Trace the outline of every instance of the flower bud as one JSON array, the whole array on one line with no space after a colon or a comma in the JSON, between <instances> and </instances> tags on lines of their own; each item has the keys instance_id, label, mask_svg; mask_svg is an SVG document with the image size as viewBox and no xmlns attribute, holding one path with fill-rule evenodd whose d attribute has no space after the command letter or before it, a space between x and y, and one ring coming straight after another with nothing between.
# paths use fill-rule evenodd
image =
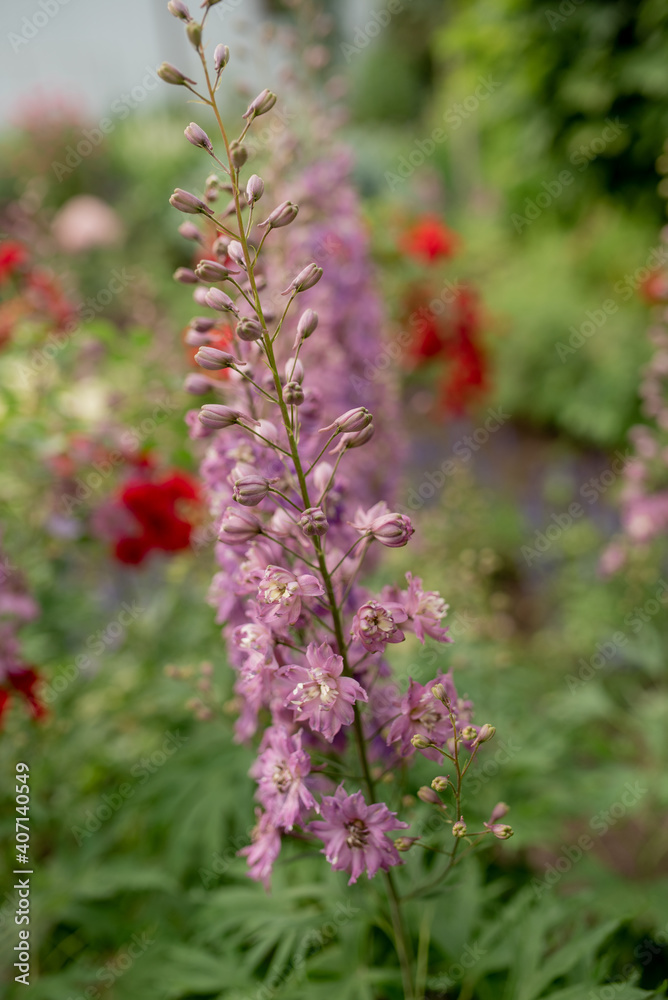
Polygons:
<instances>
[{"instance_id":1,"label":"flower bud","mask_svg":"<svg viewBox=\"0 0 668 1000\"><path fill-rule=\"evenodd\" d=\"M300 525L304 533L309 537L316 536L321 536L325 534L329 527L324 511L318 507L312 507L305 509L300 518Z\"/></svg>"},{"instance_id":2,"label":"flower bud","mask_svg":"<svg viewBox=\"0 0 668 1000\"><path fill-rule=\"evenodd\" d=\"M412 745L417 749L426 749L431 747L432 743L421 735L416 733L411 739Z\"/></svg>"},{"instance_id":3,"label":"flower bud","mask_svg":"<svg viewBox=\"0 0 668 1000\"><path fill-rule=\"evenodd\" d=\"M437 683L432 686L431 690L433 695L441 702L445 702L449 701L444 685L441 683Z\"/></svg>"},{"instance_id":4,"label":"flower bud","mask_svg":"<svg viewBox=\"0 0 668 1000\"><path fill-rule=\"evenodd\" d=\"M248 204L251 205L260 200L264 192L264 182L258 175L254 174L248 180L246 188L246 196Z\"/></svg>"},{"instance_id":5,"label":"flower bud","mask_svg":"<svg viewBox=\"0 0 668 1000\"><path fill-rule=\"evenodd\" d=\"M163 62L157 69L157 75L166 83L174 85L178 85L195 84L195 81L187 77L179 70L171 64L167 62Z\"/></svg>"},{"instance_id":6,"label":"flower bud","mask_svg":"<svg viewBox=\"0 0 668 1000\"><path fill-rule=\"evenodd\" d=\"M205 148L211 153L213 149L212 144L206 132L200 126L193 122L191 122L184 131L184 134L190 143L197 147Z\"/></svg>"},{"instance_id":7,"label":"flower bud","mask_svg":"<svg viewBox=\"0 0 668 1000\"><path fill-rule=\"evenodd\" d=\"M312 287L320 281L324 270L313 262L306 267L295 277L281 294L286 295L292 292L299 293Z\"/></svg>"},{"instance_id":8,"label":"flower bud","mask_svg":"<svg viewBox=\"0 0 668 1000\"><path fill-rule=\"evenodd\" d=\"M427 786L422 786L417 793L418 798L425 803L437 805L441 806L442 804L440 797L432 789Z\"/></svg>"},{"instance_id":9,"label":"flower bud","mask_svg":"<svg viewBox=\"0 0 668 1000\"><path fill-rule=\"evenodd\" d=\"M191 19L186 28L186 33L192 45L197 49L200 48L202 36L202 25Z\"/></svg>"},{"instance_id":10,"label":"flower bud","mask_svg":"<svg viewBox=\"0 0 668 1000\"><path fill-rule=\"evenodd\" d=\"M504 824L495 824L492 828L492 832L495 837L502 840L508 839L513 836L514 832L511 826Z\"/></svg>"},{"instance_id":11,"label":"flower bud","mask_svg":"<svg viewBox=\"0 0 668 1000\"><path fill-rule=\"evenodd\" d=\"M300 318L297 328L297 333L293 349L296 350L300 343L310 337L317 327L318 323L318 315L313 309L307 309Z\"/></svg>"},{"instance_id":12,"label":"flower bud","mask_svg":"<svg viewBox=\"0 0 668 1000\"><path fill-rule=\"evenodd\" d=\"M349 410L339 416L329 425L319 430L319 433L323 433L335 431L338 433L347 433L362 430L371 424L373 417L371 413L364 407L360 406Z\"/></svg>"},{"instance_id":13,"label":"flower bud","mask_svg":"<svg viewBox=\"0 0 668 1000\"><path fill-rule=\"evenodd\" d=\"M175 17L188 22L192 19L189 11L186 5L180 0L169 0L167 7L168 11Z\"/></svg>"},{"instance_id":14,"label":"flower bud","mask_svg":"<svg viewBox=\"0 0 668 1000\"><path fill-rule=\"evenodd\" d=\"M193 290L193 299L195 303L199 306L203 307L207 305L206 301L206 297L208 290L205 286L199 285Z\"/></svg>"},{"instance_id":15,"label":"flower bud","mask_svg":"<svg viewBox=\"0 0 668 1000\"><path fill-rule=\"evenodd\" d=\"M275 425L270 421L262 419L256 422L256 424L259 433L267 440L274 443L278 442L278 431Z\"/></svg>"},{"instance_id":16,"label":"flower bud","mask_svg":"<svg viewBox=\"0 0 668 1000\"><path fill-rule=\"evenodd\" d=\"M462 837L466 835L467 829L467 824L464 822L463 817L459 820L452 824L452 833L454 837Z\"/></svg>"},{"instance_id":17,"label":"flower bud","mask_svg":"<svg viewBox=\"0 0 668 1000\"><path fill-rule=\"evenodd\" d=\"M463 741L468 742L475 740L478 734L478 730L472 726L465 726L461 731L461 737Z\"/></svg>"},{"instance_id":18,"label":"flower bud","mask_svg":"<svg viewBox=\"0 0 668 1000\"><path fill-rule=\"evenodd\" d=\"M173 277L175 281L186 284L199 284L199 280L197 274L189 268L181 267L174 272Z\"/></svg>"},{"instance_id":19,"label":"flower bud","mask_svg":"<svg viewBox=\"0 0 668 1000\"><path fill-rule=\"evenodd\" d=\"M194 317L190 322L190 327L198 332L203 333L210 331L216 324L216 320L209 317Z\"/></svg>"},{"instance_id":20,"label":"flower bud","mask_svg":"<svg viewBox=\"0 0 668 1000\"><path fill-rule=\"evenodd\" d=\"M267 226L271 229L274 228L280 228L288 225L293 222L297 215L299 210L298 206L288 201L285 201L270 213L266 220L259 224L259 228Z\"/></svg>"},{"instance_id":21,"label":"flower bud","mask_svg":"<svg viewBox=\"0 0 668 1000\"><path fill-rule=\"evenodd\" d=\"M225 267L219 262L211 260L201 260L195 270L195 275L203 281L210 282L217 282L225 280L232 274L239 273L235 270L231 270Z\"/></svg>"},{"instance_id":22,"label":"flower bud","mask_svg":"<svg viewBox=\"0 0 668 1000\"><path fill-rule=\"evenodd\" d=\"M203 298L209 307L219 311L229 311L238 314L238 310L234 302L226 293L219 289L215 288L210 288Z\"/></svg>"},{"instance_id":23,"label":"flower bud","mask_svg":"<svg viewBox=\"0 0 668 1000\"><path fill-rule=\"evenodd\" d=\"M360 431L343 434L335 448L331 449L330 454L339 454L347 449L360 447L367 443L373 436L375 429L373 424L369 424L367 427Z\"/></svg>"},{"instance_id":24,"label":"flower bud","mask_svg":"<svg viewBox=\"0 0 668 1000\"><path fill-rule=\"evenodd\" d=\"M235 332L239 339L245 342L251 342L261 339L264 331L260 322L254 319L244 317L237 324Z\"/></svg>"},{"instance_id":25,"label":"flower bud","mask_svg":"<svg viewBox=\"0 0 668 1000\"><path fill-rule=\"evenodd\" d=\"M410 520L407 516L396 513L389 513L374 519L368 529L368 533L376 540L388 547L401 547L407 544L414 531Z\"/></svg>"},{"instance_id":26,"label":"flower bud","mask_svg":"<svg viewBox=\"0 0 668 1000\"><path fill-rule=\"evenodd\" d=\"M394 845L396 849L400 852L407 852L411 848L413 844L419 840L419 838L413 837L399 837L394 841Z\"/></svg>"},{"instance_id":27,"label":"flower bud","mask_svg":"<svg viewBox=\"0 0 668 1000\"><path fill-rule=\"evenodd\" d=\"M214 67L217 74L220 74L229 61L230 53L228 46L219 43L214 50Z\"/></svg>"},{"instance_id":28,"label":"flower bud","mask_svg":"<svg viewBox=\"0 0 668 1000\"><path fill-rule=\"evenodd\" d=\"M227 246L227 256L233 261L245 270L247 269L243 247L239 241L231 240Z\"/></svg>"},{"instance_id":29,"label":"flower bud","mask_svg":"<svg viewBox=\"0 0 668 1000\"><path fill-rule=\"evenodd\" d=\"M230 545L245 544L262 532L262 524L256 516L247 511L228 507L224 512L218 537L219 541Z\"/></svg>"},{"instance_id":30,"label":"flower bud","mask_svg":"<svg viewBox=\"0 0 668 1000\"><path fill-rule=\"evenodd\" d=\"M199 415L199 419L202 425L214 430L221 429L238 423L243 414L239 412L221 404L207 404L201 408Z\"/></svg>"},{"instance_id":31,"label":"flower bud","mask_svg":"<svg viewBox=\"0 0 668 1000\"><path fill-rule=\"evenodd\" d=\"M289 358L285 365L285 377L287 381L295 381L301 383L304 377L304 370L302 362L298 359L293 358Z\"/></svg>"},{"instance_id":32,"label":"flower bud","mask_svg":"<svg viewBox=\"0 0 668 1000\"><path fill-rule=\"evenodd\" d=\"M198 351L195 357L195 362L201 367L208 370L219 370L246 364L246 363L237 359L232 355L228 353L212 347L202 346Z\"/></svg>"},{"instance_id":33,"label":"flower bud","mask_svg":"<svg viewBox=\"0 0 668 1000\"><path fill-rule=\"evenodd\" d=\"M493 808L489 823L495 823L499 819L506 815L510 808L505 802L500 802Z\"/></svg>"},{"instance_id":34,"label":"flower bud","mask_svg":"<svg viewBox=\"0 0 668 1000\"><path fill-rule=\"evenodd\" d=\"M483 724L477 735L476 743L480 744L490 740L495 736L496 728L490 724Z\"/></svg>"},{"instance_id":35,"label":"flower bud","mask_svg":"<svg viewBox=\"0 0 668 1000\"><path fill-rule=\"evenodd\" d=\"M265 88L251 103L242 117L245 119L253 118L268 112L276 103L277 99L277 95Z\"/></svg>"},{"instance_id":36,"label":"flower bud","mask_svg":"<svg viewBox=\"0 0 668 1000\"><path fill-rule=\"evenodd\" d=\"M178 227L178 232L185 238L197 242L202 242L203 238L201 232L195 224L187 220Z\"/></svg>"},{"instance_id":37,"label":"flower bud","mask_svg":"<svg viewBox=\"0 0 668 1000\"><path fill-rule=\"evenodd\" d=\"M285 386L283 390L283 397L286 403L289 405L301 406L305 398L305 393L300 383L295 381L290 381Z\"/></svg>"},{"instance_id":38,"label":"flower bud","mask_svg":"<svg viewBox=\"0 0 668 1000\"><path fill-rule=\"evenodd\" d=\"M259 475L248 475L239 479L234 483L233 492L233 499L244 506L255 506L261 502L268 494L270 485L269 480Z\"/></svg>"},{"instance_id":39,"label":"flower bud","mask_svg":"<svg viewBox=\"0 0 668 1000\"><path fill-rule=\"evenodd\" d=\"M245 146L237 141L231 142L229 147L230 153L230 157L232 164L236 169L240 169L245 163L248 157L248 152Z\"/></svg>"},{"instance_id":40,"label":"flower bud","mask_svg":"<svg viewBox=\"0 0 668 1000\"><path fill-rule=\"evenodd\" d=\"M211 211L206 204L194 195L182 189L176 188L169 200L171 205L181 212L188 214L197 214L202 213L210 215Z\"/></svg>"},{"instance_id":41,"label":"flower bud","mask_svg":"<svg viewBox=\"0 0 668 1000\"><path fill-rule=\"evenodd\" d=\"M441 792L445 791L448 787L449 782L447 776L438 775L432 780L431 784L431 788L436 792Z\"/></svg>"},{"instance_id":42,"label":"flower bud","mask_svg":"<svg viewBox=\"0 0 668 1000\"><path fill-rule=\"evenodd\" d=\"M187 375L184 383L184 387L187 392L193 395L203 395L211 391L212 387L211 380L205 376L198 373L192 373Z\"/></svg>"}]
</instances>

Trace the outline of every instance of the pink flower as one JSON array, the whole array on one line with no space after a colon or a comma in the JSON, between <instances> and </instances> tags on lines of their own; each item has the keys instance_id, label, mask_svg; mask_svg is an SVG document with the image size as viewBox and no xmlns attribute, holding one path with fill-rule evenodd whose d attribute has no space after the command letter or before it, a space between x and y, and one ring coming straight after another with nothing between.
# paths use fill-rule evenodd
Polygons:
<instances>
[{"instance_id":1,"label":"pink flower","mask_svg":"<svg viewBox=\"0 0 668 1000\"><path fill-rule=\"evenodd\" d=\"M307 574L297 576L287 569L269 564L259 585L258 600L268 607L261 612L264 621L282 620L292 624L296 622L301 612L302 598L324 594L324 588L314 576Z\"/></svg>"},{"instance_id":2,"label":"pink flower","mask_svg":"<svg viewBox=\"0 0 668 1000\"><path fill-rule=\"evenodd\" d=\"M342 677L343 663L342 656L334 654L327 642L319 646L312 642L308 647L306 653L307 666L289 665L279 672L295 686L285 700L285 705L295 711L295 721L307 721L311 729L322 734L328 742L332 741L343 725L350 725L354 718L353 704L358 700L367 701L367 694L359 683L352 678Z\"/></svg>"},{"instance_id":3,"label":"pink flower","mask_svg":"<svg viewBox=\"0 0 668 1000\"><path fill-rule=\"evenodd\" d=\"M349 885L355 883L365 869L370 880L381 868L386 871L391 867L402 863L398 852L390 838L386 836L388 831L408 828L408 824L401 821L382 803L367 805L361 792L348 795L341 784L333 796L324 796L321 805L322 820L311 822L307 829L317 835L325 844L323 851L332 868L350 873Z\"/></svg>"},{"instance_id":4,"label":"pink flower","mask_svg":"<svg viewBox=\"0 0 668 1000\"><path fill-rule=\"evenodd\" d=\"M358 640L368 652L382 652L387 643L397 643L406 639L404 634L397 625L407 619L407 614L401 604L393 602L385 602L381 604L372 600L361 606L354 617L351 635Z\"/></svg>"},{"instance_id":5,"label":"pink flower","mask_svg":"<svg viewBox=\"0 0 668 1000\"><path fill-rule=\"evenodd\" d=\"M300 820L304 812L316 806L316 801L304 782L310 771L310 757L301 747L301 730L291 737L283 726L272 726L266 730L260 749L260 755L249 772L258 782L258 799L267 811L271 821L277 827L289 830Z\"/></svg>"},{"instance_id":6,"label":"pink flower","mask_svg":"<svg viewBox=\"0 0 668 1000\"><path fill-rule=\"evenodd\" d=\"M409 619L408 627L412 629L420 642L424 644L425 634L440 642L453 642L447 634L447 627L440 627L440 621L447 613L449 607L437 591L422 591L422 580L409 572L405 574L408 582L408 590L401 592L399 598L406 612Z\"/></svg>"},{"instance_id":7,"label":"pink flower","mask_svg":"<svg viewBox=\"0 0 668 1000\"><path fill-rule=\"evenodd\" d=\"M355 519L352 525L355 529L388 547L401 547L407 544L414 533L414 529L409 518L403 514L389 512L386 504L382 500L367 511L358 508Z\"/></svg>"},{"instance_id":8,"label":"pink flower","mask_svg":"<svg viewBox=\"0 0 668 1000\"><path fill-rule=\"evenodd\" d=\"M431 692L435 683L443 684L450 700L457 725L463 727L469 724L471 716L472 702L459 700L451 674L437 676L425 686L411 679L408 691L401 700L400 716L392 722L387 737L388 745L396 742L400 743L399 752L401 756L409 756L416 752L410 741L414 735L419 735L430 741L442 746L453 736L453 730L449 715L445 707ZM421 751L429 759L439 762L442 758L438 751L430 747Z\"/></svg>"},{"instance_id":9,"label":"pink flower","mask_svg":"<svg viewBox=\"0 0 668 1000\"><path fill-rule=\"evenodd\" d=\"M241 849L237 854L247 857L249 866L248 875L251 879L262 882L266 890L269 891L271 873L274 862L280 853L281 843L280 834L271 822L267 814L256 808L256 814L257 822L251 833L251 844Z\"/></svg>"}]
</instances>

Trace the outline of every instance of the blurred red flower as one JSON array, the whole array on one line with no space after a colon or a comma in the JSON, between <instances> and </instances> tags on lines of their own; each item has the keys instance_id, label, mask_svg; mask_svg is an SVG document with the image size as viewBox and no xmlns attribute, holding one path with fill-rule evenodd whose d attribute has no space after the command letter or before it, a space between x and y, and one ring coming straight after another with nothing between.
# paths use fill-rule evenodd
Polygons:
<instances>
[{"instance_id":1,"label":"blurred red flower","mask_svg":"<svg viewBox=\"0 0 668 1000\"><path fill-rule=\"evenodd\" d=\"M165 479L155 482L139 479L129 480L120 494L120 503L132 516L141 530L135 534L124 535L116 540L114 555L119 561L128 565L139 565L151 551L175 552L189 547L193 525L177 513L177 505L183 501L197 502L199 498L197 484L184 474L177 472Z\"/></svg>"},{"instance_id":2,"label":"blurred red flower","mask_svg":"<svg viewBox=\"0 0 668 1000\"><path fill-rule=\"evenodd\" d=\"M4 678L0 683L0 724L1 726L4 714L14 694L18 694L24 698L28 705L34 718L40 718L47 714L47 710L40 702L34 690L40 681L40 676L32 667L24 666L17 666L8 670Z\"/></svg>"},{"instance_id":3,"label":"blurred red flower","mask_svg":"<svg viewBox=\"0 0 668 1000\"><path fill-rule=\"evenodd\" d=\"M28 255L26 250L23 245L15 241L9 240L0 243L0 283L4 283L17 271L21 269L28 260Z\"/></svg>"},{"instance_id":4,"label":"blurred red flower","mask_svg":"<svg viewBox=\"0 0 668 1000\"><path fill-rule=\"evenodd\" d=\"M410 353L416 364L421 365L431 360L440 359L446 363L447 369L441 381L440 397L444 408L451 413L462 413L473 399L488 390L488 364L479 339L482 323L477 294L470 287L460 286L453 295L453 299L442 313L436 314L427 306L421 304L413 310L415 335L409 347ZM413 292L423 301L429 298L429 293L424 289Z\"/></svg>"},{"instance_id":5,"label":"blurred red flower","mask_svg":"<svg viewBox=\"0 0 668 1000\"><path fill-rule=\"evenodd\" d=\"M448 258L454 255L459 245L459 237L443 223L438 217L430 215L424 217L407 230L403 239L403 249L412 257L430 262L443 258Z\"/></svg>"}]
</instances>

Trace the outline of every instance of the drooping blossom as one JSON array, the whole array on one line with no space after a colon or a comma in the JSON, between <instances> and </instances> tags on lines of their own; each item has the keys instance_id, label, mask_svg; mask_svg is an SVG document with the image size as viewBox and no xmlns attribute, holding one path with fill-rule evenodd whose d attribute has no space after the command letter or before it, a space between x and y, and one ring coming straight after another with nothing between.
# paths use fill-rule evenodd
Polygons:
<instances>
[{"instance_id":1,"label":"drooping blossom","mask_svg":"<svg viewBox=\"0 0 668 1000\"><path fill-rule=\"evenodd\" d=\"M332 741L343 725L349 725L353 722L354 712L353 706L356 701L367 701L367 694L356 679L342 676L343 660L341 656L333 653L330 645L326 642L318 646L314 642L307 647L305 667L294 664L284 667L279 673L293 686L285 701L286 706L294 711L296 721L307 722L313 731L321 733L328 742Z\"/></svg>"},{"instance_id":2,"label":"drooping blossom","mask_svg":"<svg viewBox=\"0 0 668 1000\"><path fill-rule=\"evenodd\" d=\"M387 871L392 867L403 863L393 842L387 835L389 831L408 828L408 824L399 820L384 803L367 804L361 791L349 795L341 784L333 796L323 796L321 803L322 819L311 822L307 828L326 844L322 851L334 869L350 873L349 885L354 884L365 870L370 880L380 869Z\"/></svg>"},{"instance_id":3,"label":"drooping blossom","mask_svg":"<svg viewBox=\"0 0 668 1000\"><path fill-rule=\"evenodd\" d=\"M456 723L458 732L470 724L472 706L471 702L462 700L458 697L451 674L441 675L424 685L411 679L408 690L399 703L399 713L390 726L387 737L388 745L398 744L397 750L402 757L410 756L416 751L411 742L413 736L418 735L440 746L444 746L454 734L448 710L432 693L433 686L438 683L445 687ZM435 761L442 759L438 751L432 748L426 748L421 751L425 757Z\"/></svg>"},{"instance_id":4,"label":"drooping blossom","mask_svg":"<svg viewBox=\"0 0 668 1000\"><path fill-rule=\"evenodd\" d=\"M281 840L280 833L270 820L268 814L257 808L256 813L256 824L251 832L251 844L241 849L238 853L248 859L248 870L247 875L255 881L261 881L268 892L269 890L272 867L280 852L281 846Z\"/></svg>"},{"instance_id":5,"label":"drooping blossom","mask_svg":"<svg viewBox=\"0 0 668 1000\"><path fill-rule=\"evenodd\" d=\"M406 635L398 626L407 619L407 613L399 603L387 602L380 603L374 600L367 602L359 608L354 617L351 633L362 645L369 652L383 652L387 643L395 644L404 640Z\"/></svg>"},{"instance_id":6,"label":"drooping blossom","mask_svg":"<svg viewBox=\"0 0 668 1000\"><path fill-rule=\"evenodd\" d=\"M325 593L322 585L313 574L301 574L297 576L284 567L270 565L266 570L258 589L258 599L265 607L260 611L264 622L284 621L292 625L297 621L301 612L303 598L317 596Z\"/></svg>"},{"instance_id":7,"label":"drooping blossom","mask_svg":"<svg viewBox=\"0 0 668 1000\"><path fill-rule=\"evenodd\" d=\"M260 748L260 753L250 772L258 783L258 799L267 812L273 825L289 831L296 823L301 821L306 813L316 806L316 801L305 782L310 770L310 756L302 748L302 730L291 736L284 726L272 726L266 730Z\"/></svg>"},{"instance_id":8,"label":"drooping blossom","mask_svg":"<svg viewBox=\"0 0 668 1000\"><path fill-rule=\"evenodd\" d=\"M407 615L406 628L412 630L423 645L426 635L439 642L453 642L447 633L449 628L440 626L441 619L446 616L449 607L437 591L423 591L421 578L413 576L412 572L407 572L406 577L408 584L408 591L400 591L392 587L385 588L383 592L383 599L387 598L399 602Z\"/></svg>"}]
</instances>

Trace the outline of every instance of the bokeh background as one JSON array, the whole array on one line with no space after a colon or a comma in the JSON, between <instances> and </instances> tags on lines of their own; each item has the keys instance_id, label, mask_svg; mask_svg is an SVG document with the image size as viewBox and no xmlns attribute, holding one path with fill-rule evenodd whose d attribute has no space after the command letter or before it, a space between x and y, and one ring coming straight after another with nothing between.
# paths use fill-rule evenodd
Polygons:
<instances>
[{"instance_id":1,"label":"bokeh background","mask_svg":"<svg viewBox=\"0 0 668 1000\"><path fill-rule=\"evenodd\" d=\"M509 802L515 836L461 869L447 893L429 901L434 943L426 996L518 1000L663 996L668 975L668 685L666 676L668 481L668 232L668 7L663 0L504 0L298 3L263 0L223 0L210 13L213 33L233 50L223 105L233 117L266 85L281 96L251 154L258 174L277 148L288 162L311 163L326 149L347 147L385 309L384 350L362 379L400 394L405 445L396 503L416 524L415 542L376 569L381 584L414 565L447 599L453 646L438 655L498 734L472 792L482 811ZM187 288L172 281L173 270L194 260L167 200L175 185L201 192L206 169L182 130L201 111L154 76L163 58L190 72L196 67L180 26L157 1L27 0L2 7L0 107L0 754L5 871L13 869L13 765L30 763L34 1000L82 998L396 997L396 982L383 978L383 938L369 913L369 885L348 889L317 862L281 869L272 897L246 879L236 851L247 843L253 814L250 751L232 740L231 675L207 593L214 568L212 529L197 471L202 449L187 436L184 375L197 369L182 336L193 310ZM12 979L15 899L9 874L0 893L0 953L10 998L24 995ZM358 913L278 980L306 933L351 900ZM397 672L425 682L436 672L435 660L408 643L392 649ZM130 503L128 489L143 485L142 501ZM150 530L159 517L162 543Z\"/></svg>"}]
</instances>

